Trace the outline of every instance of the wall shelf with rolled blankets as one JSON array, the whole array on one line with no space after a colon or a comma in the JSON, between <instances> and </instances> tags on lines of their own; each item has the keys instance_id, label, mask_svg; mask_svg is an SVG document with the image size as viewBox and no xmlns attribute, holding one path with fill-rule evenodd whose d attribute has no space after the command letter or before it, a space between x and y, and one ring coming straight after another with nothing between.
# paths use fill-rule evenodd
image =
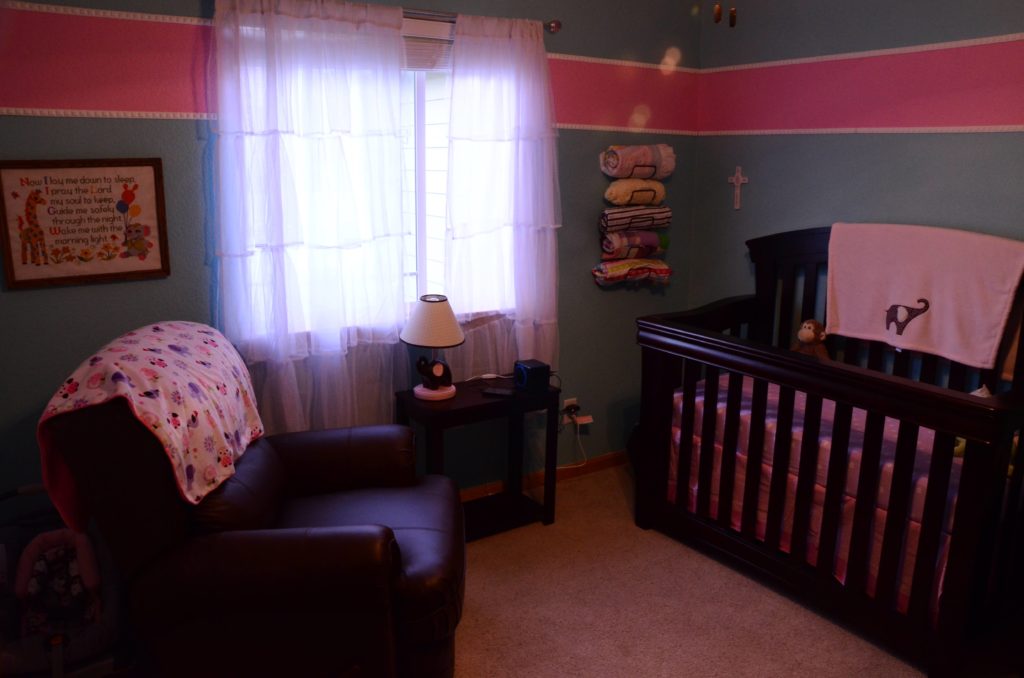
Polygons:
<instances>
[{"instance_id":1,"label":"wall shelf with rolled blankets","mask_svg":"<svg viewBox=\"0 0 1024 678\"><path fill-rule=\"evenodd\" d=\"M673 271L662 258L669 243L668 230L672 215L671 209L664 205L665 187L661 180L670 176L675 168L675 151L666 144L628 146L611 146L600 154L600 168L612 180L603 196L612 206L604 209L599 220L602 250L600 263L592 268L594 280L599 286L607 287L624 283L662 285L668 284Z\"/></svg>"}]
</instances>

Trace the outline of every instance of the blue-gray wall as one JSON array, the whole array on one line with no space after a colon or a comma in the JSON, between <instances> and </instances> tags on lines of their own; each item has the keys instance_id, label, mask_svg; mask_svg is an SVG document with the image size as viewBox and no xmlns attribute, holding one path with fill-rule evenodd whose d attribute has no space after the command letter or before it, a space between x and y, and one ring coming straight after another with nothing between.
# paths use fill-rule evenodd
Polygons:
<instances>
[{"instance_id":1,"label":"blue-gray wall","mask_svg":"<svg viewBox=\"0 0 1024 678\"><path fill-rule=\"evenodd\" d=\"M805 135L710 137L644 135L562 130L559 142L564 227L559 231L561 371L565 396L576 396L597 421L581 439L591 457L623 448L639 403L639 353L634 342L634 318L753 289L743 241L756 235L847 220L875 220L957 226L1024 238L1024 134ZM49 396L79 361L104 342L129 328L173 317L211 323L211 274L207 264L207 122L41 118L0 116L0 160L160 156L163 161L172 276L162 280L0 293L0 490L40 478L34 426ZM901 2L830 0L750 0L739 4L739 26L712 25L707 12L693 14L694 0L651 0L630 4L608 0L421 0L417 8L562 20L564 31L546 39L549 52L658 63L669 46L681 49L686 67L708 67L912 45L1024 31L1024 3L1019 0L907 0ZM668 259L677 273L668 289L598 289L588 273L600 253L595 225L607 180L598 170L597 154L611 143L672 143L679 159L678 170L668 183L668 203L676 213ZM211 0L65 0L63 4L105 9L210 17ZM479 455L471 434L454 435L456 476L464 487L498 478L501 455ZM743 190L743 210L732 210L732 187L725 181L740 164L751 181ZM574 439L569 431L559 438L562 462L578 458Z\"/></svg>"},{"instance_id":2,"label":"blue-gray wall","mask_svg":"<svg viewBox=\"0 0 1024 678\"><path fill-rule=\"evenodd\" d=\"M118 334L144 324L175 318L211 323L211 272L207 265L206 163L208 122L150 120L47 118L0 116L0 159L54 159L124 157L161 157L163 164L172 275L164 280L19 291L0 290L0 486L0 490L38 480L40 475L34 430L42 409L60 382L93 350ZM596 421L581 440L591 456L622 449L636 413L639 385L632 319L637 315L683 305L685 284L674 284L667 290L608 291L597 289L588 270L600 260L596 224L608 180L599 172L598 153L612 143L671 143L680 155L679 171L669 183L668 203L681 216L674 227L681 242L692 210L694 144L691 138L562 131L559 146L564 225L559 234L562 357L560 375L566 395L576 396ZM690 60L681 65L696 66L699 20L678 0L647 0L642 12L613 1L525 0L427 0L415 3L416 8L563 21L563 32L547 37L547 50L553 52L658 63L668 47L678 47ZM451 435L453 473L464 488L501 477L502 454L481 454L473 432ZM212 17L212 2L191 0L61 0L61 4L92 8L203 17ZM579 455L569 431L560 438L561 461L574 461ZM529 434L533 467L540 447L536 421ZM681 268L683 249L671 250L670 262ZM501 427L491 427L486 434L501 436Z\"/></svg>"},{"instance_id":3,"label":"blue-gray wall","mask_svg":"<svg viewBox=\"0 0 1024 678\"><path fill-rule=\"evenodd\" d=\"M729 4L738 7L738 26L729 30L724 23L714 26L706 12L704 17L700 48L700 67L707 68L749 63L905 47L1021 32L1024 27L1024 4L1018 0L919 0L819 0L811 3L806 0L737 0Z\"/></svg>"},{"instance_id":4,"label":"blue-gray wall","mask_svg":"<svg viewBox=\"0 0 1024 678\"><path fill-rule=\"evenodd\" d=\"M752 270L746 256L745 239L780 231L828 225L837 221L867 221L956 227L1024 240L1024 133L949 134L883 134L783 135L700 137L696 143L697 206L692 228L692 244L685 266L690 305L753 290ZM700 68L707 68L953 41L1024 32L1024 3L1019 0L914 0L896 3L885 0L844 1L754 0L738 3L739 23L733 30L704 16L700 44ZM742 210L732 209L733 186L726 182L739 164L750 181L742 189Z\"/></svg>"},{"instance_id":5,"label":"blue-gray wall","mask_svg":"<svg viewBox=\"0 0 1024 678\"><path fill-rule=\"evenodd\" d=\"M162 159L172 275L166 279L0 292L0 491L39 480L38 449L35 442L35 425L51 395L72 370L95 349L124 332L144 324L174 318L210 322L210 274L206 264L204 174L205 122L109 119L0 117L0 159L54 159L132 157L158 157Z\"/></svg>"}]
</instances>

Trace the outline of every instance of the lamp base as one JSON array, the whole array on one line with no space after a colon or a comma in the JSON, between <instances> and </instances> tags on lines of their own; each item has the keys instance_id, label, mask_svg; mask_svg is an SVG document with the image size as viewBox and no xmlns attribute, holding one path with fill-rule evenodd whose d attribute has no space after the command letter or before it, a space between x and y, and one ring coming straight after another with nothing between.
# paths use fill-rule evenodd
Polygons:
<instances>
[{"instance_id":1,"label":"lamp base","mask_svg":"<svg viewBox=\"0 0 1024 678\"><path fill-rule=\"evenodd\" d=\"M455 396L457 389L453 386L443 386L436 389L430 389L421 384L416 386L413 390L415 398L436 401L449 399Z\"/></svg>"}]
</instances>

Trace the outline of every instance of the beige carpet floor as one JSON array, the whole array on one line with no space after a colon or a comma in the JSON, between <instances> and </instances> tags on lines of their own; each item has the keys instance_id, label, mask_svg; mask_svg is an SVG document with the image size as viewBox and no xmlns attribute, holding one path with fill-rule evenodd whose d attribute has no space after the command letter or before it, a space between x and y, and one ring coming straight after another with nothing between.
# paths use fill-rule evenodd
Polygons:
<instances>
[{"instance_id":1,"label":"beige carpet floor","mask_svg":"<svg viewBox=\"0 0 1024 678\"><path fill-rule=\"evenodd\" d=\"M535 524L469 543L465 611L456 636L456 678L551 677L773 676L918 676L922 673L867 641L742 574L663 535L635 527L632 518L632 479L627 467L621 466L558 483L556 523L549 526Z\"/></svg>"}]
</instances>

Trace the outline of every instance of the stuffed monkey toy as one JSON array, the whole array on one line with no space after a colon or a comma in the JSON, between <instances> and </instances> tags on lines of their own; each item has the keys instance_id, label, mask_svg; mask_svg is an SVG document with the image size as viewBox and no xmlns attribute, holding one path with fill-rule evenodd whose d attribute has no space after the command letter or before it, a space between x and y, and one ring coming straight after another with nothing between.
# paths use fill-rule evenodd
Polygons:
<instances>
[{"instance_id":1,"label":"stuffed monkey toy","mask_svg":"<svg viewBox=\"0 0 1024 678\"><path fill-rule=\"evenodd\" d=\"M824 345L826 334L824 326L818 321L814 319L809 319L802 322L797 334L797 339L791 348L797 352L824 360L828 360L829 356Z\"/></svg>"}]
</instances>

